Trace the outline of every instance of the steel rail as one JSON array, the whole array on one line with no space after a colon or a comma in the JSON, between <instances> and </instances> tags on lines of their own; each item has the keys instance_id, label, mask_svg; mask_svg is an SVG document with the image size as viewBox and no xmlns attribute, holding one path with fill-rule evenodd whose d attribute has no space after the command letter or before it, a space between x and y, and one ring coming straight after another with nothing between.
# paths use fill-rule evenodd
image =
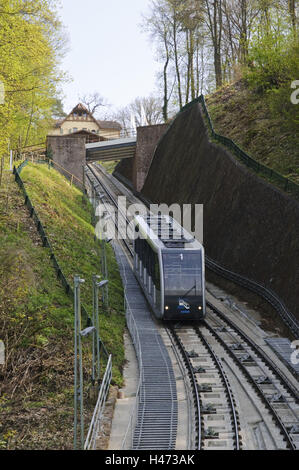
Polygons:
<instances>
[{"instance_id":1,"label":"steel rail","mask_svg":"<svg viewBox=\"0 0 299 470\"><path fill-rule=\"evenodd\" d=\"M279 379L282 385L286 388L288 392L294 399L298 403L299 401L298 396L298 392L285 375L281 370L277 369L276 365L257 344L244 332L231 320L214 305L211 302L207 301L206 304L216 315L236 332L254 351L261 358L264 363Z\"/></svg>"},{"instance_id":2,"label":"steel rail","mask_svg":"<svg viewBox=\"0 0 299 470\"><path fill-rule=\"evenodd\" d=\"M186 350L181 340L172 326L171 325L168 329L170 333L173 337L180 350L184 363L185 363L190 380L192 389L195 406L196 423L195 425L197 433L196 441L195 445L197 450L201 450L202 444L202 429L203 427L201 411L201 401L199 395L196 378L194 372L190 359Z\"/></svg>"},{"instance_id":3,"label":"steel rail","mask_svg":"<svg viewBox=\"0 0 299 470\"><path fill-rule=\"evenodd\" d=\"M240 274L234 272L224 267L206 255L205 256L205 260L206 268L220 276L233 282L239 285L261 297L270 304L297 339L299 338L299 325L297 320L293 314L288 310L282 299L280 299L278 295L270 289L257 282L250 279ZM139 192L132 187L130 187L130 181L126 181L124 177L117 172L115 172L115 177L124 184L133 192L134 196L139 198L148 209L149 209L152 202L147 199Z\"/></svg>"},{"instance_id":4,"label":"steel rail","mask_svg":"<svg viewBox=\"0 0 299 470\"><path fill-rule=\"evenodd\" d=\"M257 282L243 276L227 269L217 263L213 260L207 256L205 256L206 266L209 269L222 277L231 281L253 292L261 297L269 303L276 311L279 315L283 321L289 328L292 332L296 338L299 338L299 327L298 322L294 316L287 308L282 300L278 297L276 293L262 285Z\"/></svg>"},{"instance_id":5,"label":"steel rail","mask_svg":"<svg viewBox=\"0 0 299 470\"><path fill-rule=\"evenodd\" d=\"M244 365L211 326L205 321L204 323L207 328L236 362L241 370L242 370L272 414L277 424L280 428L290 449L297 449L284 424L271 403L264 394L262 390L250 374ZM258 345L257 345L219 310L208 301L207 305L234 329L244 340L262 359L263 361L279 379L282 384L297 402L298 398L296 391L282 372L277 370L272 362L265 354ZM201 424L200 399L191 362L185 349L174 329L169 329L179 347L185 362L191 382L195 401L198 435L196 447L200 450L202 441ZM234 431L236 448L240 448L238 421L234 405L233 398L227 378L223 374L224 372L218 359L212 354L217 364L218 369L221 370L221 375L225 382L231 407L235 432ZM105 183L101 181L100 183L114 205L117 206L117 202ZM98 181L97 175L91 167L87 165L94 176ZM133 253L127 242L123 240L132 256ZM205 343L210 353L211 349L200 333L200 335ZM208 259L208 265L210 261L214 262ZM124 215L127 221L127 217Z\"/></svg>"},{"instance_id":6,"label":"steel rail","mask_svg":"<svg viewBox=\"0 0 299 470\"><path fill-rule=\"evenodd\" d=\"M138 405L137 410L135 427L132 430L132 449L144 450L145 449L162 449L166 449L170 450L175 448L175 444L177 429L177 394L174 374L172 369L172 365L165 346L160 336L150 323L150 316L148 311L148 315L138 315L138 332L140 335L140 344L141 350L139 355L142 361L142 381L139 385L138 392ZM115 206L117 206L117 202L115 197L105 183L104 183L89 165L88 166L92 174L87 176L93 185L95 180ZM133 256L133 252L126 240L123 240L129 253L128 258ZM133 427L134 416L131 416L129 425ZM122 215L128 223L128 218L122 213ZM115 219L114 222L117 228L117 223ZM124 265L122 270L125 271ZM126 436L128 436L128 429Z\"/></svg>"},{"instance_id":7,"label":"steel rail","mask_svg":"<svg viewBox=\"0 0 299 470\"><path fill-rule=\"evenodd\" d=\"M237 412L234 398L232 393L231 388L225 373L222 365L218 357L211 347L210 345L203 335L198 327L194 327L195 331L202 341L212 357L217 368L219 372L223 383L225 387L230 407L232 418L232 425L235 438L235 450L241 450L241 444L239 436L239 424Z\"/></svg>"},{"instance_id":8,"label":"steel rail","mask_svg":"<svg viewBox=\"0 0 299 470\"><path fill-rule=\"evenodd\" d=\"M246 367L235 353L227 344L214 328L205 320L204 325L221 345L227 353L231 356L235 363L237 363L238 367L244 374L247 378L249 382L253 387L271 413L278 426L283 434L289 448L296 451L296 446L293 441L285 425L267 397L264 393L262 389L259 385L255 380Z\"/></svg>"},{"instance_id":9,"label":"steel rail","mask_svg":"<svg viewBox=\"0 0 299 470\"><path fill-rule=\"evenodd\" d=\"M101 182L92 167L88 164L87 166L93 175L95 179L99 182L110 199L115 207L118 207L117 202L116 200L107 186L101 179ZM129 252L130 255L133 259L133 251L128 242L124 239L122 239L123 242ZM122 216L124 217L127 223L129 223L129 221L126 215L121 211ZM114 222L115 227L118 228L118 224L116 220ZM88 175L87 173L88 180L89 179L90 179Z\"/></svg>"}]
</instances>

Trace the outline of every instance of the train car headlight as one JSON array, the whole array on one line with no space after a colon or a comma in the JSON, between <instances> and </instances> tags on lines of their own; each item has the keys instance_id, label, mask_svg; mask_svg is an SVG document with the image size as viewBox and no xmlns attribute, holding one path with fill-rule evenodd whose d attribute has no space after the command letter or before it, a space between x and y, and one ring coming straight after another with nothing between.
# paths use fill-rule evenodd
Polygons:
<instances>
[{"instance_id":1,"label":"train car headlight","mask_svg":"<svg viewBox=\"0 0 299 470\"><path fill-rule=\"evenodd\" d=\"M169 306L165 306L165 310L169 310Z\"/></svg>"},{"instance_id":2,"label":"train car headlight","mask_svg":"<svg viewBox=\"0 0 299 470\"><path fill-rule=\"evenodd\" d=\"M202 306L198 306L198 310L202 310Z\"/></svg>"}]
</instances>

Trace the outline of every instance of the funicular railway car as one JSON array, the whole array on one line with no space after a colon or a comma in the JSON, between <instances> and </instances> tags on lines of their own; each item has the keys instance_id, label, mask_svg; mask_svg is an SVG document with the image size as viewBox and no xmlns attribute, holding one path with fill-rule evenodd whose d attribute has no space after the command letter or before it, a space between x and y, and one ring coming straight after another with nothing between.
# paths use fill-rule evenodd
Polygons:
<instances>
[{"instance_id":1,"label":"funicular railway car","mask_svg":"<svg viewBox=\"0 0 299 470\"><path fill-rule=\"evenodd\" d=\"M204 247L173 219L165 215L147 215L145 216L136 216L134 220L136 235L133 246L134 254L134 272L153 311L157 318L165 320L190 320L199 321L205 317L205 276Z\"/></svg>"}]
</instances>

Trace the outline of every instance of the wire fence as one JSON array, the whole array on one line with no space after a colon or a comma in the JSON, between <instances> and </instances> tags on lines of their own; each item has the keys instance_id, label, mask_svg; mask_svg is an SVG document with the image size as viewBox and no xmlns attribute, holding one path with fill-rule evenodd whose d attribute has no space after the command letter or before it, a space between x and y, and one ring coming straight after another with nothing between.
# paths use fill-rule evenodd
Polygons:
<instances>
[{"instance_id":1,"label":"wire fence","mask_svg":"<svg viewBox=\"0 0 299 470\"><path fill-rule=\"evenodd\" d=\"M212 138L232 151L236 155L238 159L257 174L263 177L268 181L284 191L299 199L299 185L296 183L280 174L276 171L264 165L253 158L244 151L231 139L216 133L210 116L206 104L204 96L202 95L197 98L183 107L180 112L184 112L195 104L199 102L202 106L203 111L208 123Z\"/></svg>"},{"instance_id":2,"label":"wire fence","mask_svg":"<svg viewBox=\"0 0 299 470\"><path fill-rule=\"evenodd\" d=\"M55 255L50 241L43 225L36 210L33 205L27 192L23 181L20 175L24 167L28 165L29 161L24 161L17 169L14 165L13 174L15 175L15 179L23 194L25 199L25 204L29 211L30 215L34 222L36 226L38 232L42 240L43 246L48 248L50 253L50 257L58 278L65 290L68 295L73 298L74 296L74 292L65 275ZM88 327L93 323L84 305L81 306L82 313ZM109 355L102 341L100 340L102 350L108 359ZM41 163L45 163L43 160Z\"/></svg>"}]
</instances>

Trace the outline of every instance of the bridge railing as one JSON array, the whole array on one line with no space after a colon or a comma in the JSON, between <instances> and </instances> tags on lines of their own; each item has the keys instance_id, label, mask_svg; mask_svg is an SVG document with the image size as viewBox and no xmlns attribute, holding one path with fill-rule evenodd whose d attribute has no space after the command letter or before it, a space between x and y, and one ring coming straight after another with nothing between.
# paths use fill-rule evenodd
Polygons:
<instances>
[{"instance_id":1,"label":"bridge railing","mask_svg":"<svg viewBox=\"0 0 299 470\"><path fill-rule=\"evenodd\" d=\"M104 142L106 141L122 139L127 138L133 138L137 136L137 129L135 128L124 128L120 130L115 130L114 132L106 131L102 131L101 134L95 134L99 139L100 142ZM89 142L92 143L94 142Z\"/></svg>"}]
</instances>

